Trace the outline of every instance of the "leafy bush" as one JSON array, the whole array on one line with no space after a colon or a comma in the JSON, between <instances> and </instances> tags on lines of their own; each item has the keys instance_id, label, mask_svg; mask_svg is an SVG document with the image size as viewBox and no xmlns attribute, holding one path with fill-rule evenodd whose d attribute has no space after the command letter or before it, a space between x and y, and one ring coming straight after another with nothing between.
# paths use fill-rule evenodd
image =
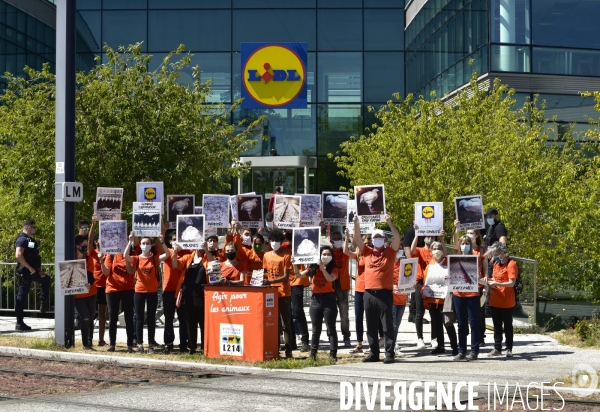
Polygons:
<instances>
[{"instance_id":1,"label":"leafy bush","mask_svg":"<svg viewBox=\"0 0 600 412\"><path fill-rule=\"evenodd\" d=\"M585 319L581 320L576 324L574 329L581 341L587 345L591 346L600 345L600 317L594 317L590 319Z\"/></svg>"}]
</instances>

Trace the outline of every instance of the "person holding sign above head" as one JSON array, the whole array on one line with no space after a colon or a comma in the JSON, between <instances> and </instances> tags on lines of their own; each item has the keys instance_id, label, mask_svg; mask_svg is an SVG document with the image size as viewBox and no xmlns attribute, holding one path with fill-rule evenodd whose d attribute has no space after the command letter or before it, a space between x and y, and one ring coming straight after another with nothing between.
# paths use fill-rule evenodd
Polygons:
<instances>
[{"instance_id":1,"label":"person holding sign above head","mask_svg":"<svg viewBox=\"0 0 600 412\"><path fill-rule=\"evenodd\" d=\"M203 347L205 340L204 299L204 285L208 284L208 280L204 263L207 243L203 242L198 250L184 256L178 257L178 252L182 249L178 243L173 246L172 267L185 273L180 279L176 289L176 294L178 303L178 307L183 309L186 313L188 337L189 354L195 354L198 348L197 340L198 336L198 326L201 331L201 336L200 353L203 353Z\"/></svg>"},{"instance_id":2,"label":"person holding sign above head","mask_svg":"<svg viewBox=\"0 0 600 412\"><path fill-rule=\"evenodd\" d=\"M222 282L231 285L244 285L247 269L245 264L237 260L238 254L237 248L235 242L230 242L225 246L224 250L227 260L221 263ZM207 259L212 260L212 256Z\"/></svg>"},{"instance_id":3,"label":"person holding sign above head","mask_svg":"<svg viewBox=\"0 0 600 412\"><path fill-rule=\"evenodd\" d=\"M502 336L504 331L506 346L506 357L512 357L513 341L513 308L515 305L515 292L514 288L515 282L518 277L518 268L516 262L508 257L508 248L504 243L496 242L488 249L487 256L493 258L493 270L491 279L485 279L490 289L490 294L489 305L491 310L494 329L494 350L488 355L491 357L501 356Z\"/></svg>"},{"instance_id":4,"label":"person holding sign above head","mask_svg":"<svg viewBox=\"0 0 600 412\"><path fill-rule=\"evenodd\" d=\"M398 292L398 287L400 272L400 261L403 256L403 250L399 249L394 262L393 281L393 310L392 315L394 328L393 332L395 347L395 353L396 357L403 357L405 356L401 351L399 344L396 344L398 332L406 306L407 300L407 294Z\"/></svg>"},{"instance_id":5,"label":"person holding sign above head","mask_svg":"<svg viewBox=\"0 0 600 412\"><path fill-rule=\"evenodd\" d=\"M328 246L322 246L320 253L321 258L318 264L309 265L307 269L300 271L298 265L294 265L294 273L297 278L304 278L309 277L312 283L312 294L309 312L312 324L311 355L312 360L316 360L322 328L323 320L325 320L330 346L330 360L335 362L337 359L337 350L338 338L336 328L337 311L335 290L333 284L337 277L338 271L332 248Z\"/></svg>"},{"instance_id":6,"label":"person holding sign above head","mask_svg":"<svg viewBox=\"0 0 600 412\"><path fill-rule=\"evenodd\" d=\"M88 254L88 239L86 232L86 236L80 235L75 236L75 259L82 259L86 260L87 276L87 282L88 292L75 295L75 307L81 318L81 332L83 347L87 350L92 350L93 343L94 319L96 312L96 307L97 293L93 275L94 265L94 261Z\"/></svg>"},{"instance_id":7,"label":"person holding sign above head","mask_svg":"<svg viewBox=\"0 0 600 412\"><path fill-rule=\"evenodd\" d=\"M225 255L223 250L219 250L219 240L218 236L213 234L206 237L207 247L206 252L207 252L204 256L204 263L206 263L208 255L212 256L216 260L223 262L227 259Z\"/></svg>"},{"instance_id":8,"label":"person holding sign above head","mask_svg":"<svg viewBox=\"0 0 600 412\"><path fill-rule=\"evenodd\" d=\"M283 248L282 244L285 240L285 236L281 230L276 229L271 232L269 239L271 251L264 254L263 259L263 266L265 277L263 284L265 286L269 285L278 287L278 308L283 328L285 347L285 355L287 359L292 357L293 338L292 333L291 298L291 288L289 278L292 269L290 248Z\"/></svg>"},{"instance_id":9,"label":"person holding sign above head","mask_svg":"<svg viewBox=\"0 0 600 412\"><path fill-rule=\"evenodd\" d=\"M136 321L136 335L138 346L138 353L144 353L143 342L144 309L147 303L146 320L147 318L148 340L149 344L148 353L154 353L155 331L155 319L158 300L157 289L158 291L159 278L158 265L163 261L169 258L170 254L164 242L162 234L157 237L158 242L157 249L162 249L162 255L153 255L151 251L152 247L152 239L148 237L142 237L140 241L141 254L137 256L131 256L129 252L135 240L133 230L129 237L129 242L123 254L129 269L133 268L135 271L135 289L134 298Z\"/></svg>"},{"instance_id":10,"label":"person holding sign above head","mask_svg":"<svg viewBox=\"0 0 600 412\"><path fill-rule=\"evenodd\" d=\"M350 258L356 259L356 254L347 250L345 252L343 246L348 242L343 240L341 232L336 231L330 234L330 240L333 247L334 258L338 269L338 276L334 283L337 304L339 312L342 333L344 341L344 346L347 348L351 347L350 337L350 323L348 314L349 304L348 296L349 296L350 285L349 262ZM348 233L346 233L346 239L348 239Z\"/></svg>"},{"instance_id":11,"label":"person holding sign above head","mask_svg":"<svg viewBox=\"0 0 600 412\"><path fill-rule=\"evenodd\" d=\"M460 292L454 291L452 297L458 323L458 353L453 359L460 361L465 360L470 361L477 360L479 351L479 343L480 339L479 322L480 292ZM476 255L473 245L475 244L469 235L463 235L458 241L460 255ZM483 288L482 284L483 270L483 261L480 256L478 260L478 279L480 279L480 288ZM466 348L469 325L471 329L471 352L466 356ZM457 221L454 222L458 226Z\"/></svg>"},{"instance_id":12,"label":"person holding sign above head","mask_svg":"<svg viewBox=\"0 0 600 412\"><path fill-rule=\"evenodd\" d=\"M391 245L385 246L385 236L382 230L376 229L372 231L373 248L366 246L360 237L360 224L358 216L354 216L354 233L358 234L352 239L354 244L365 258L365 271L363 275L365 280L364 302L367 327L367 336L370 348L370 353L362 362L379 362L379 346L377 337L379 322L383 325L385 354L384 363L389 364L394 363L394 345L392 312L393 308L393 268L396 254L400 246L401 237L397 229L392 222L390 215L386 214L385 219L391 230L393 237Z\"/></svg>"},{"instance_id":13,"label":"person holding sign above head","mask_svg":"<svg viewBox=\"0 0 600 412\"><path fill-rule=\"evenodd\" d=\"M94 269L93 268L94 283L96 287L97 293L96 295L98 308L98 326L99 330L98 335L98 346L106 346L104 339L106 323L107 302L106 295L106 277L103 275L101 265L102 256L98 242L99 238L99 234L94 234L94 230L96 225L96 216L95 213L92 217L92 223L87 235L88 239L88 245L93 245L89 250L89 256L92 260Z\"/></svg>"},{"instance_id":14,"label":"person holding sign above head","mask_svg":"<svg viewBox=\"0 0 600 412\"><path fill-rule=\"evenodd\" d=\"M445 353L444 343L444 326L448 335L454 356L458 355L458 349L456 331L453 324L445 322L443 312L445 300L447 293L447 288L439 287L447 284L448 272L448 267L447 256L444 243L436 241L431 243L431 250L432 258L425 270L423 276L423 285L421 290L423 298L423 304L429 311L431 318L431 324L432 330L435 330L438 346L431 353L435 355ZM435 279L435 281L428 283L428 277ZM437 291L433 290L433 286L437 286ZM439 290L443 290L440 297Z\"/></svg>"},{"instance_id":15,"label":"person holding sign above head","mask_svg":"<svg viewBox=\"0 0 600 412\"><path fill-rule=\"evenodd\" d=\"M365 264L363 255L357 250L354 254L357 261L357 272L355 282L355 290L354 301L355 319L357 339L357 346L349 352L352 353L362 353L363 351L362 346L364 334L364 327L363 323L364 315L364 293L365 289L364 276ZM372 238L372 234L362 236L363 243L367 246L373 248ZM346 229L346 240L344 244L344 251L348 253L348 247L349 231ZM382 337L384 335L380 333Z\"/></svg>"}]
</instances>

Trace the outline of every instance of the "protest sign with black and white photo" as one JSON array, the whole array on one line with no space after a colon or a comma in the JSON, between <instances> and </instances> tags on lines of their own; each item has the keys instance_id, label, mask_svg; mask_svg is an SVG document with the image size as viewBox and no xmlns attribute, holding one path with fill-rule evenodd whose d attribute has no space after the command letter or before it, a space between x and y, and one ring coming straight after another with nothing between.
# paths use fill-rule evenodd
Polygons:
<instances>
[{"instance_id":1,"label":"protest sign with black and white photo","mask_svg":"<svg viewBox=\"0 0 600 412\"><path fill-rule=\"evenodd\" d=\"M237 200L238 202L238 197L243 196L250 195L254 195L257 193L253 192L249 192L247 193L240 194L238 195L234 195L229 197L232 216L233 218L234 219L239 221L238 211L238 207ZM262 201L262 196L261 198L261 203Z\"/></svg>"},{"instance_id":2,"label":"protest sign with black and white photo","mask_svg":"<svg viewBox=\"0 0 600 412\"><path fill-rule=\"evenodd\" d=\"M261 228L264 226L263 219L263 197L260 195L248 195L244 194L242 195L238 195L235 200L235 204L237 209L237 219L244 228Z\"/></svg>"},{"instance_id":3,"label":"protest sign with black and white photo","mask_svg":"<svg viewBox=\"0 0 600 412\"><path fill-rule=\"evenodd\" d=\"M164 204L163 199L164 195L163 182L136 182L136 200L141 203L149 202L156 203L160 204L160 214L163 215L164 213Z\"/></svg>"},{"instance_id":4,"label":"protest sign with black and white photo","mask_svg":"<svg viewBox=\"0 0 600 412\"><path fill-rule=\"evenodd\" d=\"M133 223L132 228L136 237L157 237L161 232L161 205L157 203L147 202L133 202L133 210L132 217Z\"/></svg>"},{"instance_id":5,"label":"protest sign with black and white photo","mask_svg":"<svg viewBox=\"0 0 600 412\"><path fill-rule=\"evenodd\" d=\"M203 194L203 213L205 216L205 228L228 228L229 224L229 200L231 196L225 195Z\"/></svg>"},{"instance_id":6,"label":"protest sign with black and white photo","mask_svg":"<svg viewBox=\"0 0 600 412\"><path fill-rule=\"evenodd\" d=\"M448 284L446 277L448 274L448 269L444 269L440 264L433 264L428 266L426 279L424 285L422 293L423 297L427 297L441 299L445 299L448 289Z\"/></svg>"},{"instance_id":7,"label":"protest sign with black and white photo","mask_svg":"<svg viewBox=\"0 0 600 412\"><path fill-rule=\"evenodd\" d=\"M398 292L402 294L407 294L415 292L416 279L418 267L418 258L400 259L400 264L398 280Z\"/></svg>"},{"instance_id":8,"label":"protest sign with black and white photo","mask_svg":"<svg viewBox=\"0 0 600 412\"><path fill-rule=\"evenodd\" d=\"M477 255L448 255L448 279L449 291L454 292L478 292L478 285L479 263Z\"/></svg>"},{"instance_id":9,"label":"protest sign with black and white photo","mask_svg":"<svg viewBox=\"0 0 600 412\"><path fill-rule=\"evenodd\" d=\"M294 228L292 238L292 255L295 259L295 264L311 264L318 263L320 259L320 227L303 227L299 228Z\"/></svg>"},{"instance_id":10,"label":"protest sign with black and white photo","mask_svg":"<svg viewBox=\"0 0 600 412\"><path fill-rule=\"evenodd\" d=\"M443 202L415 202L415 216L414 220L417 227L415 231L416 236L440 236L443 229Z\"/></svg>"},{"instance_id":11,"label":"protest sign with black and white photo","mask_svg":"<svg viewBox=\"0 0 600 412\"><path fill-rule=\"evenodd\" d=\"M357 214L356 207L356 200L348 200L348 212L346 226L349 232L352 236L354 233L354 224L353 220L355 215ZM371 233L375 227L375 223L360 223L360 234L362 235Z\"/></svg>"},{"instance_id":12,"label":"protest sign with black and white photo","mask_svg":"<svg viewBox=\"0 0 600 412\"><path fill-rule=\"evenodd\" d=\"M308 227L311 226L316 226L320 224L320 219L317 213L321 212L321 195L309 194L298 194L298 192L295 196L301 196L301 202L300 219L302 226Z\"/></svg>"},{"instance_id":13,"label":"protest sign with black and white photo","mask_svg":"<svg viewBox=\"0 0 600 412\"><path fill-rule=\"evenodd\" d=\"M200 249L200 245L205 241L205 229L204 225L205 219L205 215L177 215L177 221L176 236L177 242L181 247L182 249L191 250L195 250Z\"/></svg>"},{"instance_id":14,"label":"protest sign with black and white photo","mask_svg":"<svg viewBox=\"0 0 600 412\"><path fill-rule=\"evenodd\" d=\"M195 209L195 195L167 195L167 221L171 230L176 228L177 215L190 215L195 214L194 207Z\"/></svg>"},{"instance_id":15,"label":"protest sign with black and white photo","mask_svg":"<svg viewBox=\"0 0 600 412\"><path fill-rule=\"evenodd\" d=\"M273 222L276 227L282 229L298 227L300 222L301 196L281 195L275 195L274 216Z\"/></svg>"},{"instance_id":16,"label":"protest sign with black and white photo","mask_svg":"<svg viewBox=\"0 0 600 412\"><path fill-rule=\"evenodd\" d=\"M203 214L203 207L201 206L195 206L194 209L194 213L192 214L200 215L198 214Z\"/></svg>"},{"instance_id":17,"label":"protest sign with black and white photo","mask_svg":"<svg viewBox=\"0 0 600 412\"><path fill-rule=\"evenodd\" d=\"M79 260L74 260L59 262L56 263L55 272L59 277L58 281L60 285L60 291L62 296L73 295L77 294L88 293L90 285L87 272L86 262L83 258Z\"/></svg>"},{"instance_id":18,"label":"protest sign with black and white photo","mask_svg":"<svg viewBox=\"0 0 600 412\"><path fill-rule=\"evenodd\" d=\"M471 196L463 196L454 198L456 216L456 220L460 221L459 229L464 231L469 230L485 229L485 222L482 199L481 195L473 195Z\"/></svg>"},{"instance_id":19,"label":"protest sign with black and white photo","mask_svg":"<svg viewBox=\"0 0 600 412\"><path fill-rule=\"evenodd\" d=\"M344 226L346 223L349 194L348 192L322 192L322 216L323 222L327 225Z\"/></svg>"},{"instance_id":20,"label":"protest sign with black and white photo","mask_svg":"<svg viewBox=\"0 0 600 412\"><path fill-rule=\"evenodd\" d=\"M128 242L127 222L123 220L117 221L99 221L99 228L100 250L101 254L122 254Z\"/></svg>"},{"instance_id":21,"label":"protest sign with black and white photo","mask_svg":"<svg viewBox=\"0 0 600 412\"><path fill-rule=\"evenodd\" d=\"M120 220L122 210L123 192L123 188L111 188L97 187L96 201L94 205L94 211L97 221L110 220Z\"/></svg>"},{"instance_id":22,"label":"protest sign with black and white photo","mask_svg":"<svg viewBox=\"0 0 600 412\"><path fill-rule=\"evenodd\" d=\"M379 222L385 222L385 216L386 212L384 186L382 183L377 185L373 185L355 186L355 197L357 209L357 213L360 223L369 223L373 224Z\"/></svg>"}]
</instances>

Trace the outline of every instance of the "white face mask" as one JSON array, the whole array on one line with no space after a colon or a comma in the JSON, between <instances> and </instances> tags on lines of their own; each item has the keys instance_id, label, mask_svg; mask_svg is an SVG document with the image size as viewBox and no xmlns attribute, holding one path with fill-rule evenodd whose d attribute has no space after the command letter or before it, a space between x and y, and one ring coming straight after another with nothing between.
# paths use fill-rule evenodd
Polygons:
<instances>
[{"instance_id":1,"label":"white face mask","mask_svg":"<svg viewBox=\"0 0 600 412\"><path fill-rule=\"evenodd\" d=\"M148 252L150 251L152 246L147 244L143 245L141 245L141 248L142 252Z\"/></svg>"},{"instance_id":2,"label":"white face mask","mask_svg":"<svg viewBox=\"0 0 600 412\"><path fill-rule=\"evenodd\" d=\"M338 249L342 247L343 245L343 240L334 240L333 242L333 246Z\"/></svg>"},{"instance_id":3,"label":"white face mask","mask_svg":"<svg viewBox=\"0 0 600 412\"><path fill-rule=\"evenodd\" d=\"M433 249L432 254L435 260L439 261L442 257L443 255L443 251L441 250L434 250Z\"/></svg>"},{"instance_id":4,"label":"white face mask","mask_svg":"<svg viewBox=\"0 0 600 412\"><path fill-rule=\"evenodd\" d=\"M332 256L328 255L324 255L321 257L321 261L326 265L331 262L332 258Z\"/></svg>"},{"instance_id":5,"label":"white face mask","mask_svg":"<svg viewBox=\"0 0 600 412\"><path fill-rule=\"evenodd\" d=\"M386 239L380 238L373 238L373 244L375 248L380 248L384 246L385 240Z\"/></svg>"},{"instance_id":6,"label":"white face mask","mask_svg":"<svg viewBox=\"0 0 600 412\"><path fill-rule=\"evenodd\" d=\"M250 246L252 244L252 240L251 236L244 235L242 238L242 244L246 246Z\"/></svg>"},{"instance_id":7,"label":"white face mask","mask_svg":"<svg viewBox=\"0 0 600 412\"><path fill-rule=\"evenodd\" d=\"M271 248L275 251L279 250L281 243L279 242L270 242Z\"/></svg>"},{"instance_id":8,"label":"white face mask","mask_svg":"<svg viewBox=\"0 0 600 412\"><path fill-rule=\"evenodd\" d=\"M274 228L273 227L273 222L267 222L265 223L267 228L270 229Z\"/></svg>"}]
</instances>

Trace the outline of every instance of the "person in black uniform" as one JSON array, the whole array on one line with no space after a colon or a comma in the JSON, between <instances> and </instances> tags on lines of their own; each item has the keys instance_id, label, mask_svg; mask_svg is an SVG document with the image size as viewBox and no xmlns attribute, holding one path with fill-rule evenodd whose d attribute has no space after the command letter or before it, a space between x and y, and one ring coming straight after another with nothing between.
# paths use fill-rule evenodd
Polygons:
<instances>
[{"instance_id":1,"label":"person in black uniform","mask_svg":"<svg viewBox=\"0 0 600 412\"><path fill-rule=\"evenodd\" d=\"M485 242L486 248L488 248L496 242L499 242L505 245L507 244L507 229L503 222L500 221L498 215L498 210L494 208L489 208L486 212L486 225L485 234L483 238ZM486 302L484 306L485 310L485 317L491 317L491 311L489 305L489 293ZM493 259L488 259L488 278L492 278L493 266ZM482 338L481 342L483 347L485 345ZM485 327L482 331L485 332Z\"/></svg>"},{"instance_id":2,"label":"person in black uniform","mask_svg":"<svg viewBox=\"0 0 600 412\"><path fill-rule=\"evenodd\" d=\"M15 329L22 331L32 330L23 320L24 314L24 305L29 293L31 282L38 282L41 286L40 301L41 299L41 307L40 312L45 313L49 307L49 300L50 278L41 270L41 258L39 254L38 242L31 237L35 234L37 228L34 220L26 220L23 225L23 229L15 241L15 254L17 261L17 265L15 273L17 277L18 290L15 305L15 313L17 320Z\"/></svg>"}]
</instances>

